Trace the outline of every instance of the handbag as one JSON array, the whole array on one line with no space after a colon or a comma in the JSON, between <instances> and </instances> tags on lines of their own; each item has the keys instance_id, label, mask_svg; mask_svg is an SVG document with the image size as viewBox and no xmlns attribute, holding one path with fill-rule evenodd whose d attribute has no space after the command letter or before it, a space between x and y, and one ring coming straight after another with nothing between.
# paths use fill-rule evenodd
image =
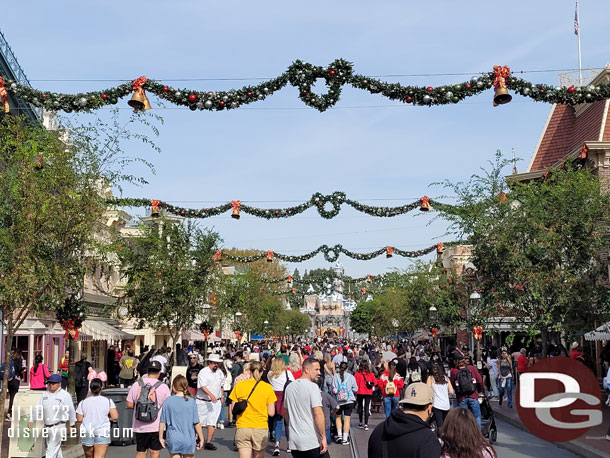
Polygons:
<instances>
[{"instance_id":1,"label":"handbag","mask_svg":"<svg viewBox=\"0 0 610 458\"><path fill-rule=\"evenodd\" d=\"M239 401L235 403L232 410L232 414L235 416L240 415L245 411L248 405L248 402L250 398L256 387L260 381L260 380L255 383L255 384L250 393L247 399Z\"/></svg>"}]
</instances>

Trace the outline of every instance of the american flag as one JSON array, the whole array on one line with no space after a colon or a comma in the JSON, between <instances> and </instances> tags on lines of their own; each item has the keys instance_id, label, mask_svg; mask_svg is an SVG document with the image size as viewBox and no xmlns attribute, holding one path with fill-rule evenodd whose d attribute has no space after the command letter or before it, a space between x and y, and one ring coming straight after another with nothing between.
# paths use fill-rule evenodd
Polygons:
<instances>
[{"instance_id":1,"label":"american flag","mask_svg":"<svg viewBox=\"0 0 610 458\"><path fill-rule=\"evenodd\" d=\"M575 16L574 19L574 31L575 35L579 35L579 26L578 7L578 2L576 2Z\"/></svg>"}]
</instances>

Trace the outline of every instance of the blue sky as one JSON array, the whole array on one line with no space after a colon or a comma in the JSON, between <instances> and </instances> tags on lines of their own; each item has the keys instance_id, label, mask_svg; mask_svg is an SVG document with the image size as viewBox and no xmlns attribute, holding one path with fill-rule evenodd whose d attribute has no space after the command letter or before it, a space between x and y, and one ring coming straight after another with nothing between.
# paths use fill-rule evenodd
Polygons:
<instances>
[{"instance_id":1,"label":"blue sky","mask_svg":"<svg viewBox=\"0 0 610 458\"><path fill-rule=\"evenodd\" d=\"M4 5L0 27L35 88L67 92L101 89L118 83L64 80L129 80L144 75L157 80L275 77L297 58L322 66L340 57L353 62L355 72L368 75L466 73L473 76L496 65L508 65L515 71L571 69L577 66L577 40L573 32L574 0L516 1L498 6L492 1L316 1L302 2L272 1L188 1L131 3L108 1L12 2ZM131 154L144 156L155 164L157 173L144 188L127 187L124 195L157 198L187 206L204 207L229 200L256 201L258 206L288 206L307 199L315 192L344 191L351 198L379 205L394 205L415 200L425 194L435 198L444 192L428 185L442 179L465 180L500 149L509 155L512 147L522 159L518 171L526 169L551 106L515 96L511 104L493 109L491 90L454 106L426 108L398 104L347 86L336 108L321 113L300 103L296 88L288 87L268 100L229 112L193 112L166 104L167 109L156 110L166 121L156 142L162 149L161 155L135 146ZM203 221L220 232L227 247L269 249L294 255L309 251L324 243L340 243L352 251L371 251L389 244L413 251L445 239L443 223L430 223L433 215L413 214L387 219L369 217L346 208L333 220L322 220L314 209L291 219L268 221L246 216L235 222L228 214ZM606 0L581 0L583 67L602 67L610 62L610 41L606 40L610 17L610 3ZM358 262L342 256L348 275L367 275L409 266L411 261L397 257ZM201 90L226 89L257 81L169 81L170 85ZM387 78L404 84L439 85L466 80L466 75ZM557 71L524 74L525 79L557 85ZM295 266L301 271L330 265L320 256ZM129 110L124 99L120 116L128 120Z\"/></svg>"}]
</instances>

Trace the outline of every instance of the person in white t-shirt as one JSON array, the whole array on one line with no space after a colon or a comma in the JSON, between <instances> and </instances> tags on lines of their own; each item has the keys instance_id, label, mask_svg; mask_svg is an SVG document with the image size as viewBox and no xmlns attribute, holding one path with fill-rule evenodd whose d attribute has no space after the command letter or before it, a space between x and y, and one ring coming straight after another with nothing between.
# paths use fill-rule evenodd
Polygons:
<instances>
[{"instance_id":1,"label":"person in white t-shirt","mask_svg":"<svg viewBox=\"0 0 610 458\"><path fill-rule=\"evenodd\" d=\"M92 395L85 399L79 403L76 410L77 420L77 424L80 424L80 434L82 438L82 446L86 457L103 458L111 441L110 426L110 420L115 421L118 419L119 415L114 402L110 399L100 395L103 383L99 378L94 378L90 383L90 388Z\"/></svg>"},{"instance_id":2,"label":"person in white t-shirt","mask_svg":"<svg viewBox=\"0 0 610 458\"><path fill-rule=\"evenodd\" d=\"M202 427L207 427L207 436L206 443L204 447L207 450L215 450L218 448L211 442L213 437L222 406L222 400L224 384L224 373L219 369L219 365L223 362L219 354L212 354L208 359L208 366L201 370L198 375L197 388L197 396L196 400L199 418Z\"/></svg>"},{"instance_id":3,"label":"person in white t-shirt","mask_svg":"<svg viewBox=\"0 0 610 458\"><path fill-rule=\"evenodd\" d=\"M165 356L165 349L163 348L161 349L160 349L157 355L152 358L152 361L158 361L160 362L162 367L161 374L162 374L161 378L163 379L163 377L166 373L168 362L167 358Z\"/></svg>"}]
</instances>

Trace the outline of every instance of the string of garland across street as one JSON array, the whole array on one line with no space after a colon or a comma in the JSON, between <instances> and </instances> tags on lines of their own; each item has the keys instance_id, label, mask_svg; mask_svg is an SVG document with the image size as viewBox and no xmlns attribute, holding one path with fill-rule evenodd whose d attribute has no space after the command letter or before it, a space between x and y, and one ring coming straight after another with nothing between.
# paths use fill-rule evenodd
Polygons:
<instances>
[{"instance_id":1,"label":"string of garland across street","mask_svg":"<svg viewBox=\"0 0 610 458\"><path fill-rule=\"evenodd\" d=\"M361 260L370 260L385 254L386 258L390 258L394 255L410 258L420 257L435 251L442 253L445 247L462 244L463 240L444 243L440 242L431 246L419 250L409 251L402 250L392 246L387 246L371 252L365 253L357 253L346 249L340 244L329 246L325 244L308 253L301 255L287 255L269 250L260 252L256 254L248 256L235 255L218 250L213 256L215 261L227 260L240 263L246 263L255 262L264 259L271 263L275 259L287 262L304 262L322 253L326 261L330 262L334 262L338 260L340 254L344 254L352 259Z\"/></svg>"},{"instance_id":2,"label":"string of garland across street","mask_svg":"<svg viewBox=\"0 0 610 458\"><path fill-rule=\"evenodd\" d=\"M378 217L392 217L405 214L419 207L422 212L430 211L432 207L436 207L440 210L450 210L453 206L436 201L424 196L416 201L396 207L386 207L366 205L354 200L347 198L344 192L335 192L329 195L318 193L313 194L311 198L299 205L286 208L259 208L246 205L239 200L234 200L217 206L200 209L192 209L176 206L157 199L137 198L115 198L107 200L106 204L129 207L151 207L151 216L159 216L161 210L179 216L204 219L232 210L232 218L240 219L241 212L260 218L273 219L288 218L302 213L310 208L315 207L322 218L331 219L339 214L343 203L363 213ZM332 208L327 209L327 205L331 204Z\"/></svg>"},{"instance_id":3,"label":"string of garland across street","mask_svg":"<svg viewBox=\"0 0 610 458\"><path fill-rule=\"evenodd\" d=\"M0 103L7 113L10 108L8 102L9 94L36 107L42 107L50 111L78 112L94 110L118 103L119 99L132 95L132 99L128 103L136 110L146 110L151 108L146 91L177 106L185 106L192 110L222 111L261 101L290 84L298 90L298 98L308 106L322 112L334 106L339 101L343 86L348 85L375 94L380 94L388 99L418 106L446 105L458 103L493 87L494 91L493 105L497 106L511 101L509 90L538 102L573 105L588 103L610 98L610 81L597 85L560 87L544 84L536 84L514 76L508 66L495 66L492 71L455 84L436 86L415 86L384 82L378 79L353 73L353 64L343 59L337 59L327 66L317 66L298 60L288 67L286 71L276 78L258 84L225 91L203 91L186 88L178 89L142 76L132 81L103 90L71 94L34 89L11 80L5 81L0 78ZM320 96L311 90L318 80L323 80L328 91Z\"/></svg>"}]
</instances>

